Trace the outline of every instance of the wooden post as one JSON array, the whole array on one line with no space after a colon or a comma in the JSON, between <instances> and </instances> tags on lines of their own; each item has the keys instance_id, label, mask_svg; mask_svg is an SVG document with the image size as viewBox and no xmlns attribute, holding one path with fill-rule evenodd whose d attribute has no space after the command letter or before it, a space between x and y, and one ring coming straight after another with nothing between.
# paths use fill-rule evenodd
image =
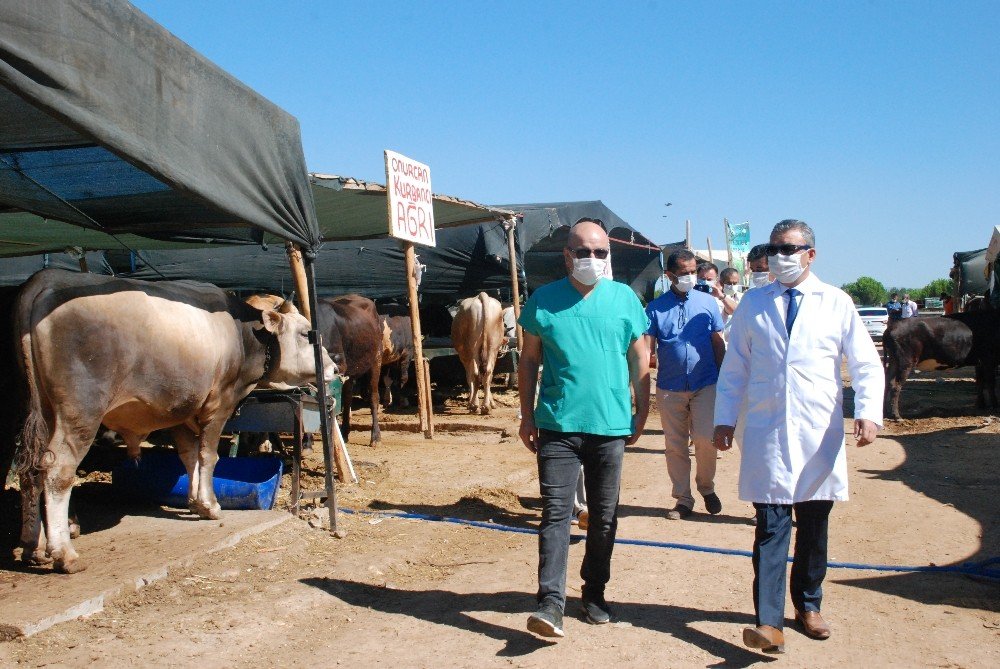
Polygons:
<instances>
[{"instance_id":1,"label":"wooden post","mask_svg":"<svg viewBox=\"0 0 1000 669\"><path fill-rule=\"evenodd\" d=\"M504 226L507 236L513 303L513 308L515 316L515 322L519 321L521 312L517 260L515 248L515 235L516 221L512 216L504 220ZM522 331L521 327L518 323L515 328L517 347L519 353L522 347Z\"/></svg>"},{"instance_id":2,"label":"wooden post","mask_svg":"<svg viewBox=\"0 0 1000 669\"><path fill-rule=\"evenodd\" d=\"M687 249L691 250L692 247L691 242L691 223L688 218L686 221L686 233L685 244Z\"/></svg>"},{"instance_id":3,"label":"wooden post","mask_svg":"<svg viewBox=\"0 0 1000 669\"><path fill-rule=\"evenodd\" d=\"M430 376L424 372L425 361L423 354L421 329L417 288L415 274L415 258L414 243L407 241L401 241L405 256L405 264L414 348L414 362L418 393L418 404L420 423L420 427L426 437L431 439L432 435L428 413L430 387L426 384Z\"/></svg>"},{"instance_id":4,"label":"wooden post","mask_svg":"<svg viewBox=\"0 0 1000 669\"><path fill-rule=\"evenodd\" d=\"M79 264L81 272L85 273L89 273L88 263L84 252L79 259Z\"/></svg>"},{"instance_id":5,"label":"wooden post","mask_svg":"<svg viewBox=\"0 0 1000 669\"><path fill-rule=\"evenodd\" d=\"M709 257L709 262L714 262L714 258L710 237L709 235L707 238L708 255Z\"/></svg>"},{"instance_id":6,"label":"wooden post","mask_svg":"<svg viewBox=\"0 0 1000 669\"><path fill-rule=\"evenodd\" d=\"M311 321L309 290L301 251L298 246L289 241L286 244L286 252L288 256L299 304L300 311L305 318Z\"/></svg>"},{"instance_id":7,"label":"wooden post","mask_svg":"<svg viewBox=\"0 0 1000 669\"><path fill-rule=\"evenodd\" d=\"M733 267L733 263L732 246L730 236L730 228L728 222L728 220L724 218L724 239L726 243L727 249L727 260L729 267Z\"/></svg>"}]
</instances>

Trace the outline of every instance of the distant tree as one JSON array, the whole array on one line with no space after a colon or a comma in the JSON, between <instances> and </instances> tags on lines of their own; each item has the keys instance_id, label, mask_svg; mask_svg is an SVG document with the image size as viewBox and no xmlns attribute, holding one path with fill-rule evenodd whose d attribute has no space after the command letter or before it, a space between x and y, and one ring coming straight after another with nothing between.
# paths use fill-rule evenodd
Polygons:
<instances>
[{"instance_id":1,"label":"distant tree","mask_svg":"<svg viewBox=\"0 0 1000 669\"><path fill-rule=\"evenodd\" d=\"M852 283L844 284L841 288L850 295L855 303L862 306L870 306L883 304L887 299L887 291L883 284L872 277L862 276Z\"/></svg>"},{"instance_id":2,"label":"distant tree","mask_svg":"<svg viewBox=\"0 0 1000 669\"><path fill-rule=\"evenodd\" d=\"M939 297L941 293L952 294L954 289L954 283L952 279L946 278L934 279L922 289L924 294L923 297Z\"/></svg>"}]
</instances>

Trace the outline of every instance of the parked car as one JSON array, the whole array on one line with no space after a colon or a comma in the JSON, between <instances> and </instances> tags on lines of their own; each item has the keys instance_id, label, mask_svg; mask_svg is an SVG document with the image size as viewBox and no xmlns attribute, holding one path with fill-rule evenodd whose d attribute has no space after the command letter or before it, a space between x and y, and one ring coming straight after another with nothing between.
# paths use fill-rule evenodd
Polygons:
<instances>
[{"instance_id":1,"label":"parked car","mask_svg":"<svg viewBox=\"0 0 1000 669\"><path fill-rule=\"evenodd\" d=\"M887 327L888 319L888 312L886 308L882 307L858 307L857 310L866 328L873 340L880 342Z\"/></svg>"}]
</instances>

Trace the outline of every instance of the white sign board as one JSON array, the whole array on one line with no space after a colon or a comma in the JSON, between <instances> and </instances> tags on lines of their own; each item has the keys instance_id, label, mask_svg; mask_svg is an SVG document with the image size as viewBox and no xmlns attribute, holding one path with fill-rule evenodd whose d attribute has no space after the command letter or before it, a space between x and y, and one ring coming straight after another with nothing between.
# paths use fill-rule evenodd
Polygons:
<instances>
[{"instance_id":1,"label":"white sign board","mask_svg":"<svg viewBox=\"0 0 1000 669\"><path fill-rule=\"evenodd\" d=\"M431 179L429 167L390 150L385 150L386 183L388 199L389 236L429 246L436 246Z\"/></svg>"}]
</instances>

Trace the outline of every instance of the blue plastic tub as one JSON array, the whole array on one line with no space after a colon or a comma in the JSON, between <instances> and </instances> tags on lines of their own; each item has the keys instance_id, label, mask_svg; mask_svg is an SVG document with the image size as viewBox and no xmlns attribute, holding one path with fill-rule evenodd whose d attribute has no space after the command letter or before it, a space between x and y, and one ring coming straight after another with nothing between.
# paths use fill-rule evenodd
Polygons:
<instances>
[{"instance_id":1,"label":"blue plastic tub","mask_svg":"<svg viewBox=\"0 0 1000 669\"><path fill-rule=\"evenodd\" d=\"M153 502L176 508L187 508L189 476L175 451L152 451L143 454L138 461L127 460L112 471L112 486L114 491L122 496L138 500ZM273 508L282 476L282 462L280 458L264 457L255 458L241 457L221 457L214 470L213 489L222 509L243 510L268 510Z\"/></svg>"}]
</instances>

